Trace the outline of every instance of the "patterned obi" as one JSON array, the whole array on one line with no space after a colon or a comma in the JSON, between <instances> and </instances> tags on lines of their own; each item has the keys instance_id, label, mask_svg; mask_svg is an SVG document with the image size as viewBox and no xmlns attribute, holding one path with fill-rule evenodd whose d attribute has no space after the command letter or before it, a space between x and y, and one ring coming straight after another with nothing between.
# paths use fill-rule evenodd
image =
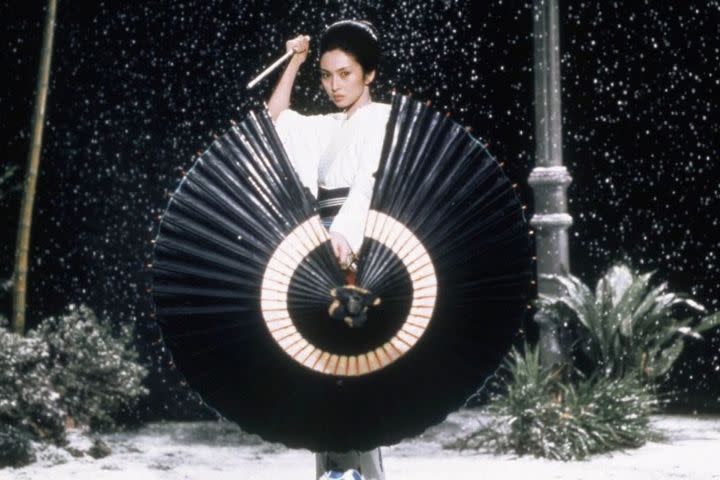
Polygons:
<instances>
[{"instance_id":1,"label":"patterned obi","mask_svg":"<svg viewBox=\"0 0 720 480\"><path fill-rule=\"evenodd\" d=\"M334 218L337 214L347 198L349 191L349 187L332 189L328 189L321 187L318 188L317 207L323 226L329 229Z\"/></svg>"}]
</instances>

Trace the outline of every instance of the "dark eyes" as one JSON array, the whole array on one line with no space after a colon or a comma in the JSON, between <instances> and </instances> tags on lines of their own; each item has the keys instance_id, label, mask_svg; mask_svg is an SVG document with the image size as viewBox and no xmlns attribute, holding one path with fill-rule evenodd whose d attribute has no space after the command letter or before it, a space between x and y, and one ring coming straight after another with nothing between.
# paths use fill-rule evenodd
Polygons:
<instances>
[{"instance_id":1,"label":"dark eyes","mask_svg":"<svg viewBox=\"0 0 720 480\"><path fill-rule=\"evenodd\" d=\"M347 71L340 71L338 75L342 78L344 79L348 77L349 76L351 72ZM326 79L330 78L331 74L328 72L321 72L321 77L322 79Z\"/></svg>"}]
</instances>

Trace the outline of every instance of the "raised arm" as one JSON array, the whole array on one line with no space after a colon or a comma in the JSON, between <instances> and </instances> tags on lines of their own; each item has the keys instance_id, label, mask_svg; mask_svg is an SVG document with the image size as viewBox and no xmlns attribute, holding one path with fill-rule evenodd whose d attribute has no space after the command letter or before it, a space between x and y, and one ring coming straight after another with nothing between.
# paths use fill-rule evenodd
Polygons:
<instances>
[{"instance_id":1,"label":"raised arm","mask_svg":"<svg viewBox=\"0 0 720 480\"><path fill-rule=\"evenodd\" d=\"M286 51L295 51L285 69L268 102L268 111L273 121L277 119L281 112L289 108L292 89L297 74L302 63L306 60L309 50L309 37L306 35L301 35L286 42Z\"/></svg>"}]
</instances>

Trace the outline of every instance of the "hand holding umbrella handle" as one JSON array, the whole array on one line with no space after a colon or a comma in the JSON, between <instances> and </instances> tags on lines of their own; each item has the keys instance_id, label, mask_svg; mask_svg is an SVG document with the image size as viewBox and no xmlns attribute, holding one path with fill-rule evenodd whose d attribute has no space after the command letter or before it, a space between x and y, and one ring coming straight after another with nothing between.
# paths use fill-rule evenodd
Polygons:
<instances>
[{"instance_id":1,"label":"hand holding umbrella handle","mask_svg":"<svg viewBox=\"0 0 720 480\"><path fill-rule=\"evenodd\" d=\"M247 84L247 90L251 89L258 83L262 80L286 61L296 53L294 50L288 50L283 56L278 59L252 80ZM307 40L309 40L310 36L306 36Z\"/></svg>"}]
</instances>

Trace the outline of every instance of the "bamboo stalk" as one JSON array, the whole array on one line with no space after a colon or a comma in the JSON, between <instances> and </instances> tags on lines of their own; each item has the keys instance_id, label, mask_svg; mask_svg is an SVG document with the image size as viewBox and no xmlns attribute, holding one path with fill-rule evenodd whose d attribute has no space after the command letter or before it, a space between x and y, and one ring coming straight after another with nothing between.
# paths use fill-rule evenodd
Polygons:
<instances>
[{"instance_id":1,"label":"bamboo stalk","mask_svg":"<svg viewBox=\"0 0 720 480\"><path fill-rule=\"evenodd\" d=\"M47 11L36 92L35 105L33 116L33 129L24 185L24 193L22 201L16 243L13 297L13 331L22 335L25 331L25 319L28 263L28 257L34 200L40 161L40 157L50 70L57 4L56 0L48 0L48 7Z\"/></svg>"}]
</instances>

